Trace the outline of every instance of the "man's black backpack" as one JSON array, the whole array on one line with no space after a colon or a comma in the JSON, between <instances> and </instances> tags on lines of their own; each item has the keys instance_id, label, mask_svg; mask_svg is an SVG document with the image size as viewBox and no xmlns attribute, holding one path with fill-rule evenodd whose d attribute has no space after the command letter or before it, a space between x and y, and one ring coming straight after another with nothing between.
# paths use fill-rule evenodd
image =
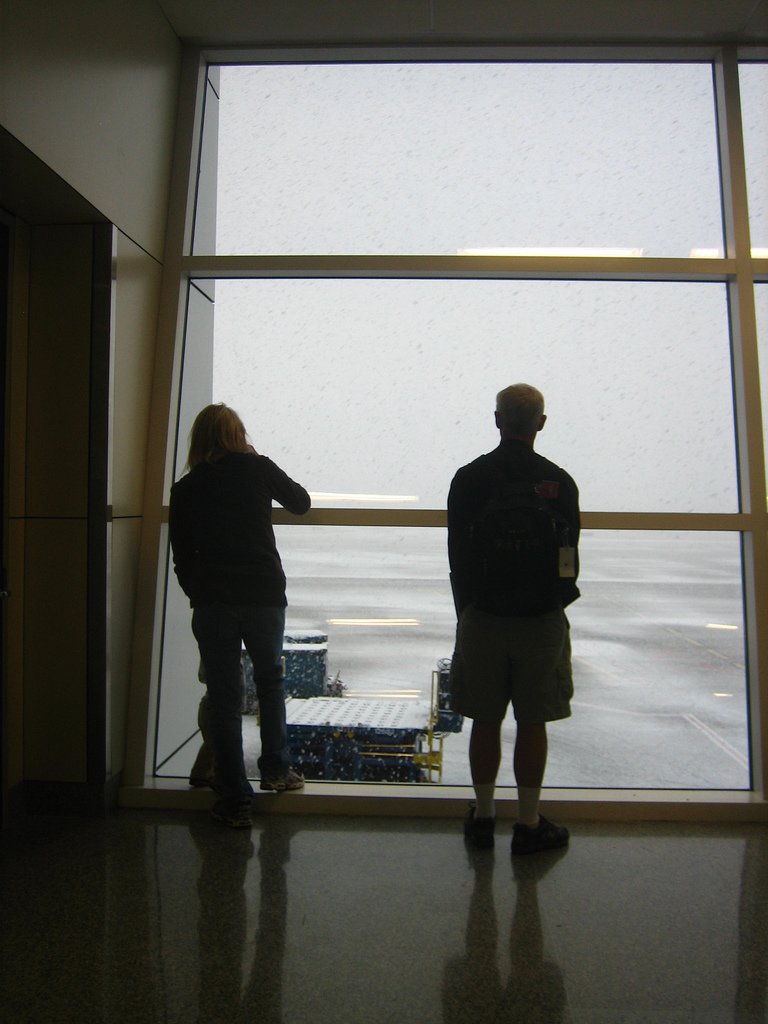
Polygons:
<instances>
[{"instance_id":1,"label":"man's black backpack","mask_svg":"<svg viewBox=\"0 0 768 1024\"><path fill-rule=\"evenodd\" d=\"M557 516L547 502L547 498L557 498L558 483L549 481L509 480L499 473L499 486L479 517L472 524L470 532L474 570L474 605L480 609L497 615L529 617L543 614L558 607L561 602L559 575L560 548L567 543L567 524Z\"/></svg>"}]
</instances>

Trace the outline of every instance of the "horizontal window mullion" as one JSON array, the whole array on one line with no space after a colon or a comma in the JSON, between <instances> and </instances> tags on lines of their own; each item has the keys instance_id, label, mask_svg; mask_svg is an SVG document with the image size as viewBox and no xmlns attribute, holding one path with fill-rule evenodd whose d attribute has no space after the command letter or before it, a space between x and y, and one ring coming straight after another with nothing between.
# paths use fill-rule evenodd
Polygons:
<instances>
[{"instance_id":1,"label":"horizontal window mullion","mask_svg":"<svg viewBox=\"0 0 768 1024\"><path fill-rule=\"evenodd\" d=\"M687 44L666 43L608 44L542 44L538 42L527 42L516 45L479 44L471 45L462 42L438 45L410 44L387 46L369 44L289 46L202 46L198 52L208 64L235 65L373 63L392 62L397 63L512 62L585 63L603 62L620 63L709 63L715 60L722 48L715 43ZM762 59L762 48L746 46L740 48L740 59Z\"/></svg>"},{"instance_id":2,"label":"horizontal window mullion","mask_svg":"<svg viewBox=\"0 0 768 1024\"><path fill-rule=\"evenodd\" d=\"M722 513L586 512L581 513L582 529L617 530L662 530L755 532L762 529L768 531L768 516L743 513ZM276 525L378 526L446 528L448 514L442 509L368 509L313 508L305 516L295 516L281 508L274 508L272 518ZM162 522L168 523L168 506L163 506Z\"/></svg>"},{"instance_id":3,"label":"horizontal window mullion","mask_svg":"<svg viewBox=\"0 0 768 1024\"><path fill-rule=\"evenodd\" d=\"M726 531L745 532L768 528L768 517L744 514L597 512L582 512L582 529L617 530L639 530ZM277 507L273 512L273 523L278 524L354 526L433 527L447 527L446 511L437 509L340 509L314 508L305 516L297 517Z\"/></svg>"},{"instance_id":4,"label":"horizontal window mullion","mask_svg":"<svg viewBox=\"0 0 768 1024\"><path fill-rule=\"evenodd\" d=\"M186 256L182 262L182 271L190 279L306 278L427 279L547 279L682 281L723 282L736 275L735 259L688 258L509 256L431 256L419 255L397 256L390 255L278 256L211 256ZM754 260L755 272L764 271L768 260Z\"/></svg>"}]
</instances>

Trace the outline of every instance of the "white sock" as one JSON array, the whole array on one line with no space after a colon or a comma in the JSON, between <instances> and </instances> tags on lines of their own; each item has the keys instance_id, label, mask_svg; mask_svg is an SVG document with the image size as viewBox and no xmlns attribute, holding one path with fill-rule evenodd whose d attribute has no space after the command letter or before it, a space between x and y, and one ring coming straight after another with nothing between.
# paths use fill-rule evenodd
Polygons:
<instances>
[{"instance_id":1,"label":"white sock","mask_svg":"<svg viewBox=\"0 0 768 1024\"><path fill-rule=\"evenodd\" d=\"M481 784L474 785L476 799L475 818L493 818L495 814L494 794L495 790L495 783Z\"/></svg>"},{"instance_id":2,"label":"white sock","mask_svg":"<svg viewBox=\"0 0 768 1024\"><path fill-rule=\"evenodd\" d=\"M538 809L540 800L541 788L518 787L518 821L523 824L529 827L534 828L538 825L539 819Z\"/></svg>"}]
</instances>

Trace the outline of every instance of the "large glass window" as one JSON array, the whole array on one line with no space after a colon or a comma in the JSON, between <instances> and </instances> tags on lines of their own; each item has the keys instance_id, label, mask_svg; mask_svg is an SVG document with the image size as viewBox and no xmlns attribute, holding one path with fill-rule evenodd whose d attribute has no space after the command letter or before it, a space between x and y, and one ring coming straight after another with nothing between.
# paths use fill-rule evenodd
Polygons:
<instances>
[{"instance_id":1,"label":"large glass window","mask_svg":"<svg viewBox=\"0 0 768 1024\"><path fill-rule=\"evenodd\" d=\"M312 526L278 516L276 533L288 580L287 661L312 675L311 694L329 703L315 714L317 734L293 743L309 778L469 784L468 723L445 716L444 671L456 630L441 516L455 469L499 443L492 415L496 390L526 380L544 391L549 419L536 449L570 471L579 485L585 526L581 546L581 599L571 607L575 689L572 719L552 725L546 786L587 788L740 790L750 788L747 656L753 592L743 583L742 542L761 510L753 492L748 513L740 514L734 408L734 381L728 279L721 210L734 202L721 188L718 151L712 65L697 63L527 63L463 62L233 66L212 70L207 90L193 256L185 259L189 286L175 476L179 476L192 417L207 401L223 401L239 410L257 450L271 457L313 494ZM156 774L185 778L196 754L197 658L186 602L170 572L167 583L155 752ZM766 244L765 65L740 69L753 253ZM301 669L290 684L289 721L307 724L312 697ZM246 760L254 775L260 746L251 696L244 722ZM516 730L510 713L503 728L502 786L514 785L510 753ZM768 333L764 285L756 287L761 345ZM517 261L444 260L475 252L524 257Z\"/></svg>"},{"instance_id":2,"label":"large glass window","mask_svg":"<svg viewBox=\"0 0 768 1024\"><path fill-rule=\"evenodd\" d=\"M652 256L687 256L695 249L721 250L722 240L711 66L704 64L559 64L459 63L226 67L221 69L216 251L220 253L313 254L451 254L477 247L610 248Z\"/></svg>"}]
</instances>

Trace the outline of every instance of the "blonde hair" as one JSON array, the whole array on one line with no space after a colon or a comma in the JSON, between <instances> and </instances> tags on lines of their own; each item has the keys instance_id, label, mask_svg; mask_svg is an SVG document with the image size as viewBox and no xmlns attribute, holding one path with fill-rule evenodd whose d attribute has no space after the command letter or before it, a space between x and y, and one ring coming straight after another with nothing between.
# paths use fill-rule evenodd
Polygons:
<instances>
[{"instance_id":1,"label":"blonde hair","mask_svg":"<svg viewBox=\"0 0 768 1024\"><path fill-rule=\"evenodd\" d=\"M214 463L229 453L251 451L244 425L238 414L223 403L207 405L198 413L189 435L189 452L186 467L190 471L202 462Z\"/></svg>"},{"instance_id":2,"label":"blonde hair","mask_svg":"<svg viewBox=\"0 0 768 1024\"><path fill-rule=\"evenodd\" d=\"M544 399L542 394L535 388L527 384L519 383L508 387L498 393L496 400L496 408L502 429L512 435L528 435L536 432L544 411Z\"/></svg>"}]
</instances>

